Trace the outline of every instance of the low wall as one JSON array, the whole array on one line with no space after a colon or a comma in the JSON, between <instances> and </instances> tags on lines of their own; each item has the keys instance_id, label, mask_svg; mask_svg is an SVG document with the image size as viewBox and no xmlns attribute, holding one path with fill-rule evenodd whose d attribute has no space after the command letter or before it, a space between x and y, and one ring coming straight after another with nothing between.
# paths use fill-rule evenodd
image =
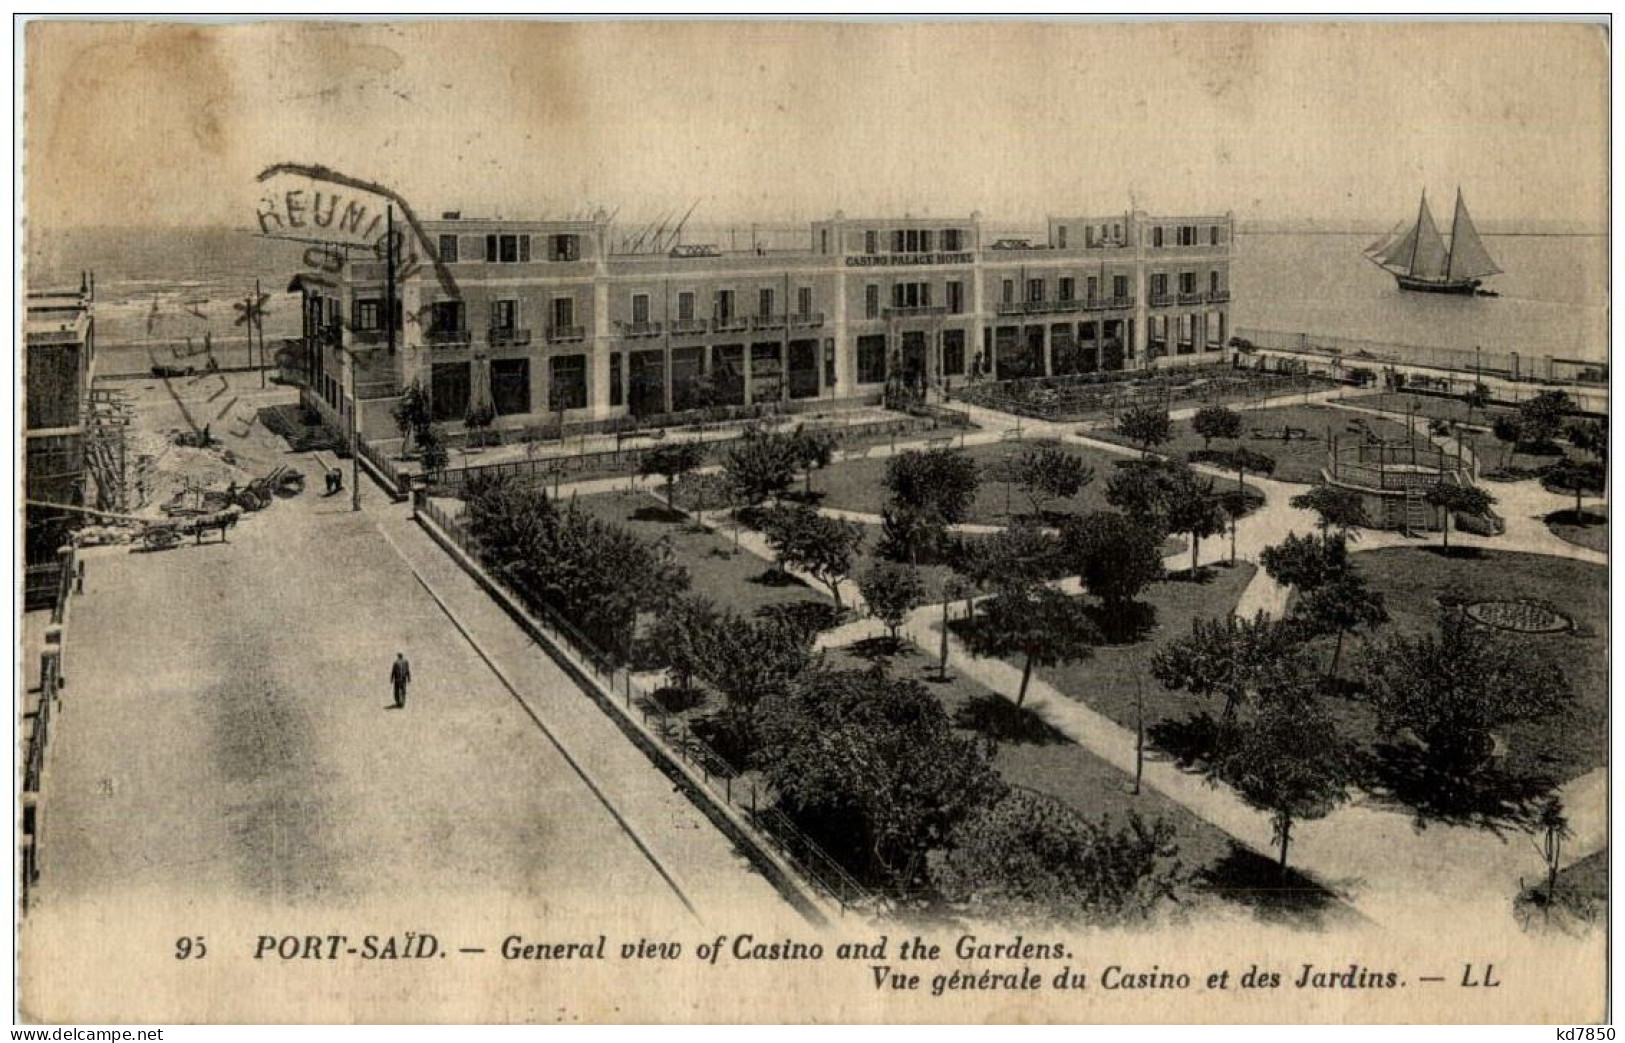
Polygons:
<instances>
[{"instance_id":1,"label":"low wall","mask_svg":"<svg viewBox=\"0 0 1625 1043\"><path fill-rule=\"evenodd\" d=\"M680 756L631 712L630 683L623 702L618 700L613 670L606 679L595 666L579 659L503 585L495 581L447 529L422 491L415 495L414 518L423 529L534 640L617 725L624 734L667 775L724 835L728 837L788 902L812 924L828 924L820 898L806 887L801 874L782 857L778 839L752 825L732 804L731 798L716 793L714 776L700 772L685 758ZM846 897L830 894L843 912L849 907Z\"/></svg>"}]
</instances>

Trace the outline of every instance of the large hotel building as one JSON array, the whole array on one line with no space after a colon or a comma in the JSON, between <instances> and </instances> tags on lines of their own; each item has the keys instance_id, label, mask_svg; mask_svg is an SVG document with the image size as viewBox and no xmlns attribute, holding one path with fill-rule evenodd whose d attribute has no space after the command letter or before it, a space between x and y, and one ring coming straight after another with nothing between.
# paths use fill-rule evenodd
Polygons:
<instances>
[{"instance_id":1,"label":"large hotel building","mask_svg":"<svg viewBox=\"0 0 1625 1043\"><path fill-rule=\"evenodd\" d=\"M305 365L312 392L344 422L358 400L361 433L374 439L394 435L389 406L407 383L428 388L436 418L455 424L473 407L492 406L499 428L665 414L712 406L807 400L876 401L889 383L935 388L982 380L1123 370L1226 359L1232 216L1168 217L1132 212L1103 217L1050 217L1043 239L987 239L981 219L850 219L842 214L815 223L797 250L681 245L655 251L616 249L606 215L583 221L488 220L449 215L420 225L395 265L395 330L387 328L386 264L372 259L347 266L341 281L295 280L304 297Z\"/></svg>"}]
</instances>

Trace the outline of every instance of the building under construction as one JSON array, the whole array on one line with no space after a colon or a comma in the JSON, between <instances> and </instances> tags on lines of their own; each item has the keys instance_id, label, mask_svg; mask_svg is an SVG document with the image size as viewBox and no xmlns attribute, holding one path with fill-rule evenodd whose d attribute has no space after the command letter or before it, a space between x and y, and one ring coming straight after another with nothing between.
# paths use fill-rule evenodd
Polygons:
<instances>
[{"instance_id":1,"label":"building under construction","mask_svg":"<svg viewBox=\"0 0 1625 1043\"><path fill-rule=\"evenodd\" d=\"M92 404L90 391L95 359L95 333L92 309L94 283L86 276L78 290L29 293L26 298L25 369L25 561L30 570L55 567L58 549L79 517L78 512L40 505L87 506L87 500L114 504L121 488L119 448L123 428L106 423Z\"/></svg>"}]
</instances>

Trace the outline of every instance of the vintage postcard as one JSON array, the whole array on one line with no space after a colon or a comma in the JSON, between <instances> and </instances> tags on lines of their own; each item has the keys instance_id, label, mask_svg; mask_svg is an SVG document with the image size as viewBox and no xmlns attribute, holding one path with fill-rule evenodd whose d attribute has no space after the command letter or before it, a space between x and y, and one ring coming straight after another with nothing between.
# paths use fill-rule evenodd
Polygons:
<instances>
[{"instance_id":1,"label":"vintage postcard","mask_svg":"<svg viewBox=\"0 0 1625 1043\"><path fill-rule=\"evenodd\" d=\"M22 25L21 603L17 722L17 1016L33 1023L1166 1022L1598 1023L1608 1018L1609 42L1607 22L97 21L35 20Z\"/></svg>"}]
</instances>

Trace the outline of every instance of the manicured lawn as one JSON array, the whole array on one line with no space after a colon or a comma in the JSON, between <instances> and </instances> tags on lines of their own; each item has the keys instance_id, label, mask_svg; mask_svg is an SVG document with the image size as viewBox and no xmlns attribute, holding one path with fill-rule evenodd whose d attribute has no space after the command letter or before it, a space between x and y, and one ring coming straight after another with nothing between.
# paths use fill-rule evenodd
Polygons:
<instances>
[{"instance_id":1,"label":"manicured lawn","mask_svg":"<svg viewBox=\"0 0 1625 1043\"><path fill-rule=\"evenodd\" d=\"M1572 508L1555 512L1546 516L1545 520L1548 527L1554 534L1571 543L1601 553L1609 553L1609 532L1608 509L1606 505L1589 504L1584 507L1583 517L1576 519Z\"/></svg>"},{"instance_id":2,"label":"manicured lawn","mask_svg":"<svg viewBox=\"0 0 1625 1043\"><path fill-rule=\"evenodd\" d=\"M810 588L792 577L784 577L759 558L742 549L736 553L727 531L715 533L699 530L686 519L676 517L648 493L614 492L574 498L573 502L580 509L627 528L643 538L668 540L676 559L690 572L691 592L709 598L719 605L750 616L767 608L803 602L825 605L828 601L827 591Z\"/></svg>"},{"instance_id":3,"label":"manicured lawn","mask_svg":"<svg viewBox=\"0 0 1625 1043\"><path fill-rule=\"evenodd\" d=\"M1240 412L1244 434L1239 440L1213 440L1213 450L1231 450L1242 446L1274 459L1277 465L1271 477L1279 481L1310 484L1319 482L1328 457L1328 432L1343 441L1363 437L1364 430L1387 441L1406 438L1406 425L1388 419L1311 403ZM1188 419L1173 422L1173 439L1157 448L1157 452L1179 459L1204 448L1204 440L1194 431ZM1132 446L1131 442L1111 428L1084 432L1090 437ZM1291 441L1283 441L1282 430L1292 428Z\"/></svg>"},{"instance_id":4,"label":"manicured lawn","mask_svg":"<svg viewBox=\"0 0 1625 1043\"><path fill-rule=\"evenodd\" d=\"M1097 647L1089 659L1062 666L1035 669L1035 676L1050 683L1061 694L1085 703L1129 730L1136 728L1136 694L1143 694L1147 734L1155 739L1157 725L1162 721L1183 722L1193 710L1208 709L1216 715L1220 707L1197 701L1187 694L1165 691L1149 674L1150 657L1163 646L1190 633L1194 620L1227 616L1257 569L1248 562L1239 562L1233 567L1226 564L1204 566L1204 582L1192 583L1184 572L1149 587L1139 599L1155 609L1155 623L1134 642Z\"/></svg>"},{"instance_id":5,"label":"manicured lawn","mask_svg":"<svg viewBox=\"0 0 1625 1043\"><path fill-rule=\"evenodd\" d=\"M879 515L890 496L883 483L888 461L887 457L842 462L817 473L812 481L815 495L821 493L820 506ZM971 524L1007 525L1013 516L1030 515L1033 507L1018 485L998 480L985 469L1040 443L1031 440L971 446L962 451L984 468L975 500L965 520ZM1122 456L1099 450L1064 445L1068 453L1084 460L1095 472L1095 478L1072 498L1045 503L1045 511L1081 513L1108 508L1104 495L1105 482Z\"/></svg>"},{"instance_id":6,"label":"manicured lawn","mask_svg":"<svg viewBox=\"0 0 1625 1043\"><path fill-rule=\"evenodd\" d=\"M1225 901L1251 906L1260 918L1316 925L1353 916L1335 897L1301 876L1290 874L1284 888L1274 862L1235 843L1228 835L1147 786L1134 795L1132 778L1054 729L1030 708L1017 709L1011 702L951 667L947 683L936 681L936 656L906 643L899 652L885 657L892 672L921 680L962 731L996 741L993 765L1008 782L1050 795L1093 820L1105 815L1121 826L1132 811L1149 820L1161 817L1173 827L1180 859L1194 877L1181 901L1190 904ZM880 649L878 645L830 650L827 661L834 668L867 667Z\"/></svg>"},{"instance_id":7,"label":"manicured lawn","mask_svg":"<svg viewBox=\"0 0 1625 1043\"><path fill-rule=\"evenodd\" d=\"M1566 711L1509 726L1500 733L1506 748L1500 767L1513 777L1547 776L1561 783L1607 763L1607 570L1601 566L1538 555L1496 552L1446 558L1434 548L1395 548L1356 554L1352 559L1373 588L1383 593L1391 621L1375 635L1427 633L1436 629L1440 593L1471 601L1525 599L1546 602L1575 621L1573 629L1553 634L1525 634L1496 630L1498 636L1565 673L1575 695ZM1333 703L1350 736L1369 745L1376 738L1375 717L1362 702L1338 699ZM1345 642L1343 675L1357 675L1362 640ZM1317 651L1330 661L1330 639L1323 639Z\"/></svg>"},{"instance_id":8,"label":"manicured lawn","mask_svg":"<svg viewBox=\"0 0 1625 1043\"><path fill-rule=\"evenodd\" d=\"M1400 420L1414 412L1419 427L1425 429L1426 422L1431 419L1440 419L1458 423L1467 423L1469 411L1463 399L1402 392L1384 392L1350 398L1349 404L1368 409L1377 409L1395 413ZM1489 428L1497 415L1514 414L1516 409L1493 404L1485 408L1473 409L1470 414L1473 425Z\"/></svg>"}]
</instances>

